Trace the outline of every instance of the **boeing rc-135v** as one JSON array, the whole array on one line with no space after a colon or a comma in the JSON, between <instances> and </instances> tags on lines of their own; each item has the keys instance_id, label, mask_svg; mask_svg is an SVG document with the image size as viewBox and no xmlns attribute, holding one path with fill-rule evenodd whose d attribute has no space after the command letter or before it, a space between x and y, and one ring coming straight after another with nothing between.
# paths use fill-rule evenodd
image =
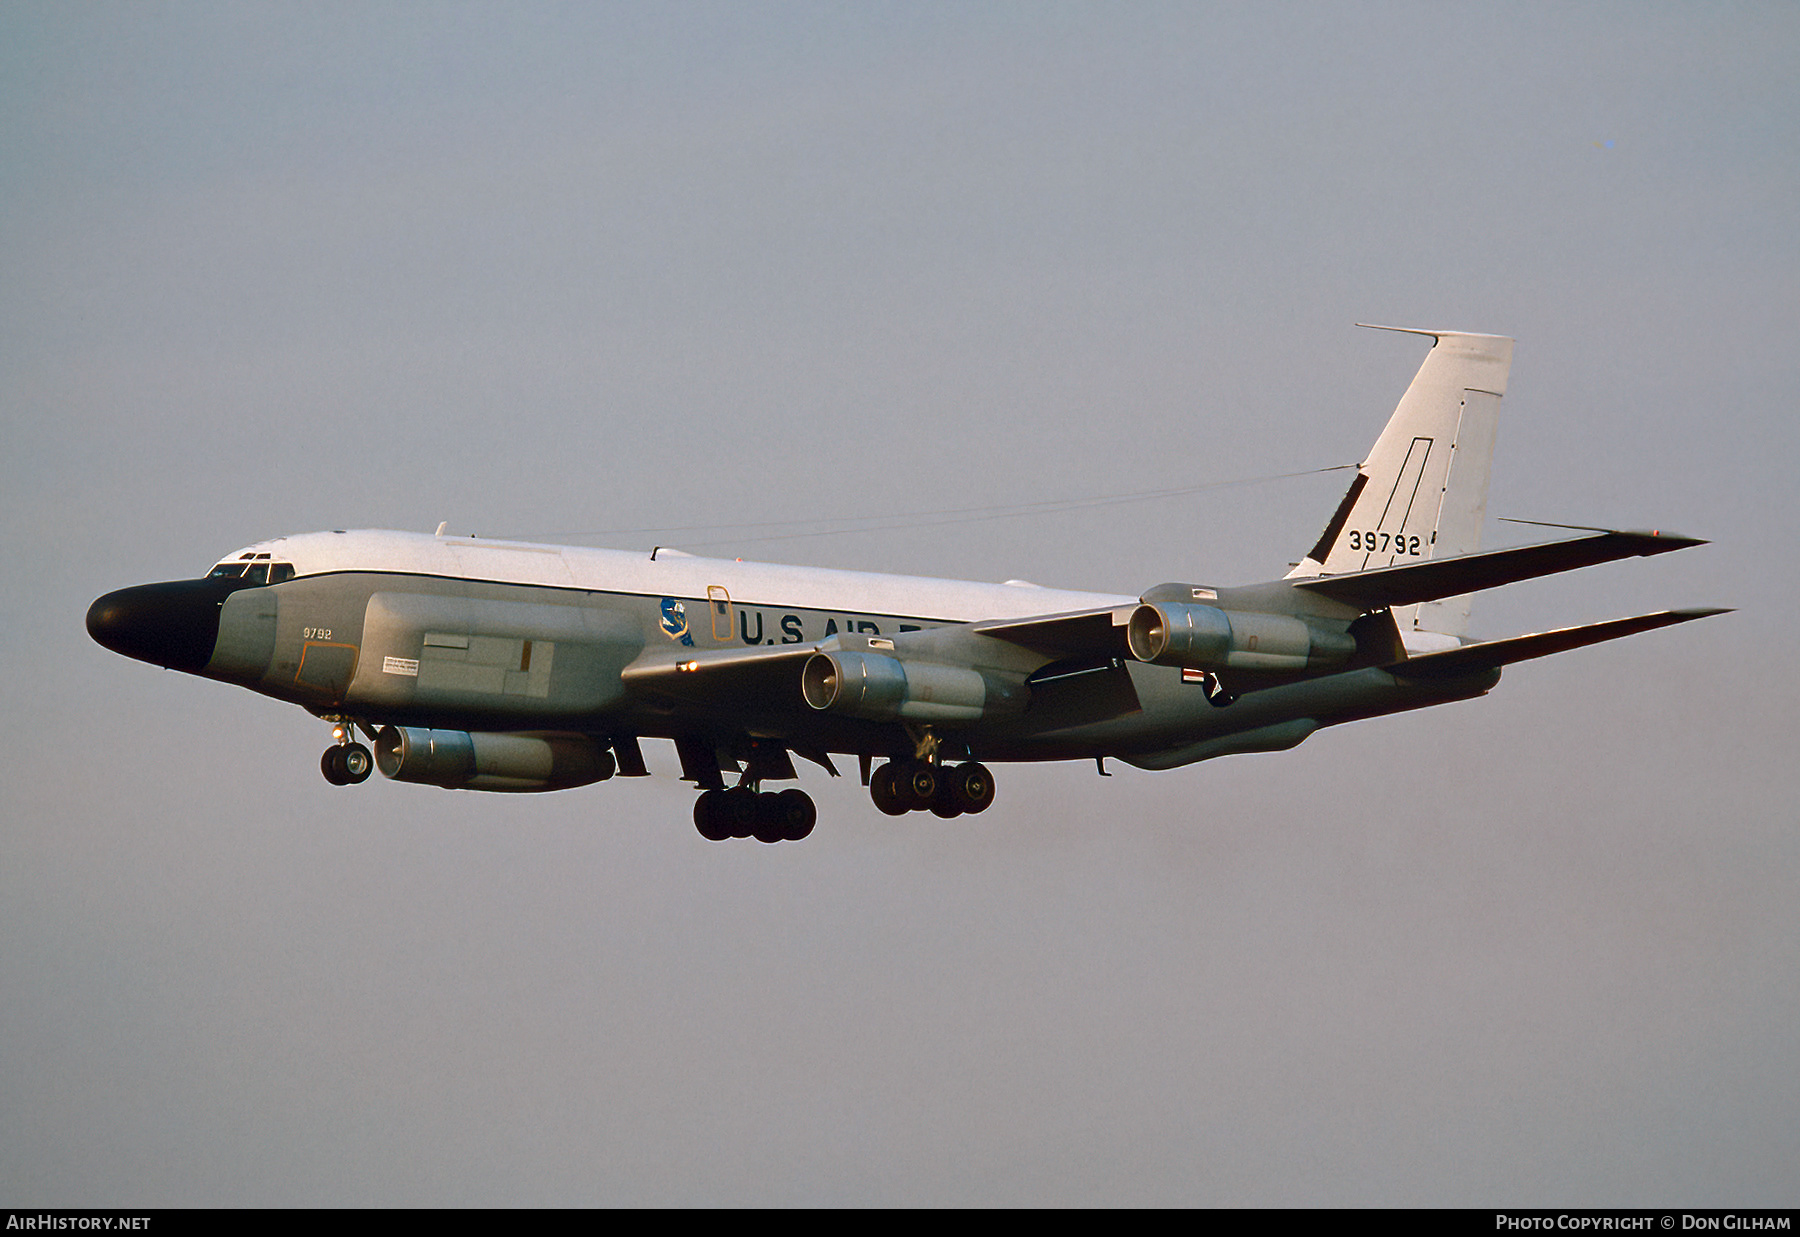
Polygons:
<instances>
[{"instance_id":1,"label":"boeing rc-135v","mask_svg":"<svg viewBox=\"0 0 1800 1237\"><path fill-rule=\"evenodd\" d=\"M1238 588L1163 583L1136 597L726 561L663 550L649 554L381 531L316 532L258 543L221 561L204 578L123 589L96 600L86 618L92 637L113 651L297 703L335 726L321 768L334 785L361 783L375 767L391 779L472 790L543 791L645 774L640 737L673 739L685 777L700 789L693 818L706 838L801 839L813 829L815 805L802 790L763 788L795 777L794 754L836 773L832 755L855 755L877 808L892 815L927 809L943 817L985 810L995 793L986 762L1116 758L1144 769L1164 770L1228 754L1287 750L1321 727L1485 694L1508 664L1720 612L1681 609L1482 643L1464 639L1471 592L1518 580L1701 544L1669 534L1615 531L1479 553L1496 416L1510 368L1510 338L1424 330L1433 347L1314 548L1282 579Z\"/></svg>"}]
</instances>

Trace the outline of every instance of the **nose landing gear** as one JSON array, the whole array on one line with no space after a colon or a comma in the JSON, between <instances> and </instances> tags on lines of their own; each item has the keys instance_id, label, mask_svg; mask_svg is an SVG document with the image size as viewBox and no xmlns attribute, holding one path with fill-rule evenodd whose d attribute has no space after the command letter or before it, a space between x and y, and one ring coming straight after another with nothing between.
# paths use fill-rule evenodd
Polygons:
<instances>
[{"instance_id":1,"label":"nose landing gear","mask_svg":"<svg viewBox=\"0 0 1800 1237\"><path fill-rule=\"evenodd\" d=\"M369 748L354 740L353 723L348 720L334 720L333 736L336 741L335 745L326 749L321 758L321 771L329 784L341 786L358 784L367 780L374 768L373 756Z\"/></svg>"},{"instance_id":2,"label":"nose landing gear","mask_svg":"<svg viewBox=\"0 0 1800 1237\"><path fill-rule=\"evenodd\" d=\"M326 780L334 785L354 785L367 780L373 768L373 759L370 750L360 743L349 743L326 749L321 758L321 770Z\"/></svg>"}]
</instances>

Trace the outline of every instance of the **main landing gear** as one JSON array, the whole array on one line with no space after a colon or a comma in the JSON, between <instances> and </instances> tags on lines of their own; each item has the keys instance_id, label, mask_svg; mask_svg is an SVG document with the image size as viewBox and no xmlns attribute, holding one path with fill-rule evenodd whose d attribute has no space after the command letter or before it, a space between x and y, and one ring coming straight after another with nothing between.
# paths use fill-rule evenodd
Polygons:
<instances>
[{"instance_id":1,"label":"main landing gear","mask_svg":"<svg viewBox=\"0 0 1800 1237\"><path fill-rule=\"evenodd\" d=\"M744 785L726 790L706 790L696 800L694 811L695 826L702 836L711 841L753 837L764 843L802 840L812 832L817 814L813 800L801 790L792 788L777 792L759 792Z\"/></svg>"},{"instance_id":2,"label":"main landing gear","mask_svg":"<svg viewBox=\"0 0 1800 1237\"><path fill-rule=\"evenodd\" d=\"M871 797L879 810L895 817L916 810L927 810L947 820L966 813L979 813L992 804L995 793L994 780L986 767L974 761L950 767L939 766L922 759L888 761L870 779Z\"/></svg>"},{"instance_id":3,"label":"main landing gear","mask_svg":"<svg viewBox=\"0 0 1800 1237\"><path fill-rule=\"evenodd\" d=\"M326 749L321 758L321 770L328 783L340 786L358 784L367 780L374 768L373 756L369 748L355 740L351 721L339 721L334 724L333 733L336 744Z\"/></svg>"}]
</instances>

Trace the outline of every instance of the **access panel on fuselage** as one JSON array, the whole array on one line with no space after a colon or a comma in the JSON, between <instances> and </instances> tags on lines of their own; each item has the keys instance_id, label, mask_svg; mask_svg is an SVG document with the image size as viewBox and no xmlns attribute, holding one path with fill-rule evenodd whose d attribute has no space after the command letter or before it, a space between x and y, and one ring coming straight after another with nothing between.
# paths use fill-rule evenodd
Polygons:
<instances>
[{"instance_id":1,"label":"access panel on fuselage","mask_svg":"<svg viewBox=\"0 0 1800 1237\"><path fill-rule=\"evenodd\" d=\"M386 588L369 596L364 616L362 656L346 707L376 716L452 716L462 712L524 727L536 720L579 718L603 712L623 699L618 672L641 651L643 620L611 600L568 591L458 583L440 594Z\"/></svg>"}]
</instances>

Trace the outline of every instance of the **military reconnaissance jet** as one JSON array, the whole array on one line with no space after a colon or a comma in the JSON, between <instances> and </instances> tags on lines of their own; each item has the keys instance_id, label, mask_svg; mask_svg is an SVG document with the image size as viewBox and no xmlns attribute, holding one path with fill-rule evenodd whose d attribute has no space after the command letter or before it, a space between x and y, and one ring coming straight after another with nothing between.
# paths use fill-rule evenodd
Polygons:
<instances>
[{"instance_id":1,"label":"military reconnaissance jet","mask_svg":"<svg viewBox=\"0 0 1800 1237\"><path fill-rule=\"evenodd\" d=\"M129 657L238 685L304 707L335 727L321 769L333 785L362 783L374 768L396 780L483 791L549 791L646 773L640 738L673 739L684 774L700 791L693 817L702 836L798 840L811 832L817 812L803 790L764 788L796 777L794 754L837 775L832 755L855 755L876 807L892 816L925 809L945 818L987 809L996 793L986 762L1115 759L1157 771L1230 754L1287 750L1325 726L1482 695L1508 664L1722 612L1674 610L1481 643L1465 639L1471 593L1514 581L1703 543L1667 533L1611 531L1487 553L1478 550L1497 415L1510 367L1512 340L1489 335L1417 330L1435 343L1315 547L1283 579L1238 588L1167 582L1136 597L705 559L666 549L638 553L383 531L330 531L262 541L222 560L203 578L122 589L96 600L86 618L94 640Z\"/></svg>"}]
</instances>

